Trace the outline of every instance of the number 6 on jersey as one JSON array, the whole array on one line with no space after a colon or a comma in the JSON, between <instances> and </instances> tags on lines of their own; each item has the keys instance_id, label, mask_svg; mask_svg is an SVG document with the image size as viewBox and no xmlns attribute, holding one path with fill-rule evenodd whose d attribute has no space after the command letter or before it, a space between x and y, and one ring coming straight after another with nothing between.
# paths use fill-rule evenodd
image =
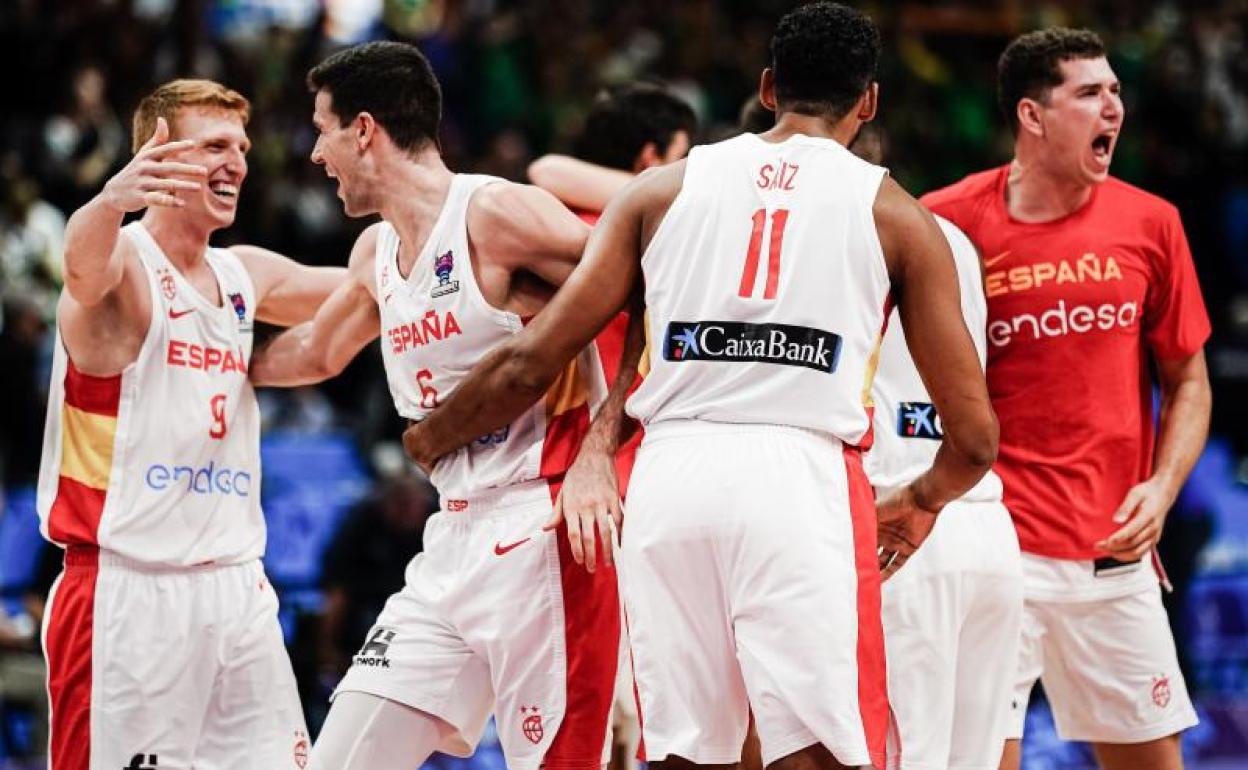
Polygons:
<instances>
[{"instance_id":1,"label":"number 6 on jersey","mask_svg":"<svg viewBox=\"0 0 1248 770\"><path fill-rule=\"evenodd\" d=\"M780 259L785 226L789 215L789 209L778 209L771 213L770 237L768 246L767 277L762 299L775 300L779 279ZM743 272L738 293L742 298L751 298L753 295L767 214L766 209L760 208L752 216L752 229Z\"/></svg>"}]
</instances>

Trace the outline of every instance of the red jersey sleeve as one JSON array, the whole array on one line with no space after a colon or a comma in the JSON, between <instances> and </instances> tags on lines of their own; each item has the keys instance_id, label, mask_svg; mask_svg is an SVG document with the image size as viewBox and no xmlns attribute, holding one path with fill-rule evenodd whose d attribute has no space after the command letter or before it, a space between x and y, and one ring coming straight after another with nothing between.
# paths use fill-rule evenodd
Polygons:
<instances>
[{"instance_id":1,"label":"red jersey sleeve","mask_svg":"<svg viewBox=\"0 0 1248 770\"><path fill-rule=\"evenodd\" d=\"M1155 356L1165 359L1178 359L1190 357L1200 350L1211 334L1211 326L1196 274L1194 263L1181 220L1176 209L1169 207L1161 224L1158 258L1155 267L1155 279L1149 290L1145 308L1144 337Z\"/></svg>"}]
</instances>

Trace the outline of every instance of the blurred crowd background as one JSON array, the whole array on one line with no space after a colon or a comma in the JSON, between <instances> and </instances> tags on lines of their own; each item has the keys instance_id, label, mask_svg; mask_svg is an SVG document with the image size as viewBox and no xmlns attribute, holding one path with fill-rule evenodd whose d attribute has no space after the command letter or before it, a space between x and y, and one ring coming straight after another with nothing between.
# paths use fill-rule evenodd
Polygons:
<instances>
[{"instance_id":1,"label":"blurred crowd background","mask_svg":"<svg viewBox=\"0 0 1248 770\"><path fill-rule=\"evenodd\" d=\"M775 21L794 3L775 0L531 0L8 0L0 6L0 62L7 102L0 118L0 420L0 765L39 750L40 705L28 693L42 686L36 639L42 592L55 574L57 554L39 549L33 509L65 219L130 158L130 110L154 85L181 76L213 77L252 99L250 168L236 223L216 244L252 242L314 264L344 264L351 242L367 221L347 221L323 171L308 161L314 138L305 72L338 47L377 38L407 39L423 48L444 87L442 146L451 168L524 180L527 163L544 152L569 150L597 90L641 78L665 82L695 106L704 142L731 135L743 104L755 90ZM1052 23L1089 27L1104 36L1128 106L1113 172L1177 204L1185 223L1215 330L1208 351L1215 398L1213 437L1167 528L1163 549L1179 589L1170 599L1191 686L1200 699L1203 722L1186 740L1193 761L1236 763L1248 754L1248 461L1248 0L912 2L855 3L877 20L885 36L878 126L885 166L915 195L1008 159L1012 141L995 107L995 61L1010 37ZM387 595L397 588L437 497L406 466L396 442L400 431L374 348L325 386L262 395L266 427L264 500L270 525L269 571L283 598L283 620L314 730L325 710L325 698ZM1027 768L1078 767L1090 762L1086 749L1057 743L1042 703L1034 708L1025 757ZM470 765L501 768L497 754L486 750Z\"/></svg>"}]
</instances>

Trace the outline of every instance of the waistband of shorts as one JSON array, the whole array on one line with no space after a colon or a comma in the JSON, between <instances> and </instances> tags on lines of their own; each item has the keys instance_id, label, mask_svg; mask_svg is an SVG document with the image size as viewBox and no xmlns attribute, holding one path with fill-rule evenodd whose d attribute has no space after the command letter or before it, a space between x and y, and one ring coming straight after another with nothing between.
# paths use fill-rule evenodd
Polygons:
<instances>
[{"instance_id":1,"label":"waistband of shorts","mask_svg":"<svg viewBox=\"0 0 1248 770\"><path fill-rule=\"evenodd\" d=\"M259 560L225 563L209 562L193 565L180 565L140 561L113 551L94 546L82 545L71 545L65 549L64 564L67 569L76 568L94 568L99 566L120 567L128 570L153 574L183 574L210 571L251 564Z\"/></svg>"},{"instance_id":2,"label":"waistband of shorts","mask_svg":"<svg viewBox=\"0 0 1248 770\"><path fill-rule=\"evenodd\" d=\"M831 433L803 427L768 423L747 423L725 422L695 419L668 419L647 424L644 429L643 444L675 438L694 438L712 436L755 436L766 435L794 437L818 441L838 450L845 446L850 446Z\"/></svg>"},{"instance_id":3,"label":"waistband of shorts","mask_svg":"<svg viewBox=\"0 0 1248 770\"><path fill-rule=\"evenodd\" d=\"M540 502L552 503L553 499L550 481L546 479L538 479L506 486L458 496L440 496L440 510L444 513L462 516L474 516L486 515L510 508Z\"/></svg>"}]
</instances>

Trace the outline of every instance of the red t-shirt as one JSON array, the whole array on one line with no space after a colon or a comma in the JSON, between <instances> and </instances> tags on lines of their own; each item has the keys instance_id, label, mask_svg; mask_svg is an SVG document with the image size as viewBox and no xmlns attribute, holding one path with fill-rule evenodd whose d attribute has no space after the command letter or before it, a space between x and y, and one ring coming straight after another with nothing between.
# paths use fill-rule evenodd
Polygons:
<instances>
[{"instance_id":1,"label":"red t-shirt","mask_svg":"<svg viewBox=\"0 0 1248 770\"><path fill-rule=\"evenodd\" d=\"M617 314L599 334L594 341L602 367L608 390L615 381L618 372L629 322L629 313L625 311ZM621 497L625 496L634 463L636 452L644 435L640 425L636 425L632 434L618 449L616 457L617 481ZM587 209L573 208L573 212L586 223L592 226L596 224L602 212ZM641 385L642 377L639 373L629 390L629 396ZM625 421L632 421L626 414Z\"/></svg>"},{"instance_id":2,"label":"red t-shirt","mask_svg":"<svg viewBox=\"0 0 1248 770\"><path fill-rule=\"evenodd\" d=\"M988 309L986 374L991 399L1002 428L997 470L1005 485L1004 502L1013 514L1023 551L1051 558L1090 559L1105 555L1093 545L1119 528L1111 519L1129 488L1151 475L1154 437L1148 353L1163 359L1187 358L1200 350L1211 331L1180 216L1172 204L1114 178L1096 186L1088 203L1070 215L1047 223L1023 223L1010 218L1004 203L1008 166L973 175L921 198L924 205L963 229L981 252Z\"/></svg>"}]
</instances>

